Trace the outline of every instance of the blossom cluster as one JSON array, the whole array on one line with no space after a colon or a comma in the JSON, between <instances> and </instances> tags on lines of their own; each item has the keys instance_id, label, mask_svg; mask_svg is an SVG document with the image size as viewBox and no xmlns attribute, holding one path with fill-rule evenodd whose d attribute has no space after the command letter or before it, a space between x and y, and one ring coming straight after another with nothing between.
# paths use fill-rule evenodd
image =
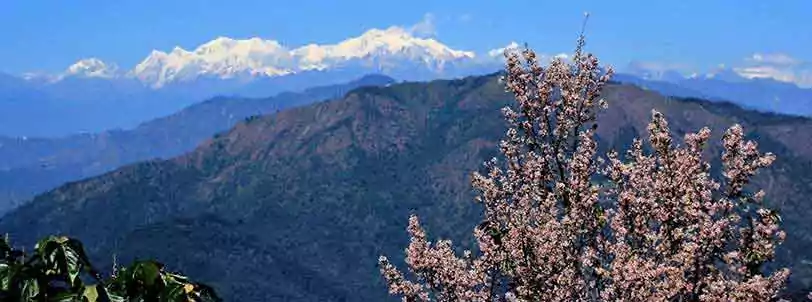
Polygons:
<instances>
[{"instance_id":1,"label":"blossom cluster","mask_svg":"<svg viewBox=\"0 0 812 302\"><path fill-rule=\"evenodd\" d=\"M750 178L776 160L772 154L759 152L755 142L745 140L742 126L734 125L723 134L722 178L715 181L703 152L711 136L708 127L684 136L681 144L674 141L665 116L653 110L647 139L635 139L623 157L615 151L599 156L596 137L597 113L608 105L599 95L612 76L612 68L602 69L594 56L583 52L584 38L581 34L574 54L568 62L559 57L542 67L533 51L525 48L521 53L506 51L506 89L515 96L516 106L502 109L509 128L500 144L501 158L485 162L486 173L472 174L472 184L478 192L475 200L484 206L483 221L473 230L479 249L458 256L449 240L430 242L415 215L409 219L408 231L411 237L405 259L411 278L396 268L384 255L378 261L390 293L402 297L403 301L770 301L784 285L790 272L783 268L767 274L762 267L775 256L775 248L785 239L777 213L763 206L764 191L748 191Z\"/></svg>"}]
</instances>

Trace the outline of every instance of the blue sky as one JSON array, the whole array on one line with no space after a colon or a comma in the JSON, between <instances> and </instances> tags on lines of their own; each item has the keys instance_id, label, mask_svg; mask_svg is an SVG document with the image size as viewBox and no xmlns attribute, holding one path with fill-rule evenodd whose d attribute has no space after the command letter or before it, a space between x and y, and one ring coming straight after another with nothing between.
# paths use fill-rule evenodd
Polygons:
<instances>
[{"instance_id":1,"label":"blue sky","mask_svg":"<svg viewBox=\"0 0 812 302\"><path fill-rule=\"evenodd\" d=\"M678 67L687 70L706 70L721 63L732 65L740 64L755 53L782 55L808 66L812 58L812 0L757 1L753 0L611 1L512 1L410 0L394 1L374 0L220 1L198 0L159 1L101 0L48 1L44 0L0 0L0 36L4 44L0 49L0 71L18 74L27 71L58 72L81 58L96 57L129 69L155 49L168 51L177 45L189 50L220 35L236 38L259 37L276 40L293 47L308 43L334 43L358 35L371 28L385 28L393 25L410 26L430 16L434 38L454 48L482 52L506 45L509 41L525 42L538 51L548 53L570 52L585 10L591 13L588 29L588 48L605 62L623 68L631 59Z\"/></svg>"}]
</instances>

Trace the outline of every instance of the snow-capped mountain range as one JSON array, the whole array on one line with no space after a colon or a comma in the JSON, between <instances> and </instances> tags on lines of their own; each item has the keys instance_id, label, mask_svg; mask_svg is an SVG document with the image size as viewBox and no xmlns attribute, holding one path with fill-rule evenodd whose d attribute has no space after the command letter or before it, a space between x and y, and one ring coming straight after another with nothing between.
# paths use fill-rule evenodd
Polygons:
<instances>
[{"instance_id":1,"label":"snow-capped mountain range","mask_svg":"<svg viewBox=\"0 0 812 302\"><path fill-rule=\"evenodd\" d=\"M277 41L255 37L247 39L235 39L227 37L218 37L189 50L176 46L170 51L153 50L135 66L128 70L120 69L118 65L95 58L82 59L69 67L59 75L30 75L23 77L32 80L43 80L53 83L70 77L117 79L134 79L148 87L158 89L174 83L188 83L201 78L210 79L235 79L243 82L255 79L286 76L315 71L328 71L340 69L360 69L370 72L389 73L404 80L424 80L436 77L454 77L482 71L495 71L502 67L502 55L505 49L517 49L521 47L514 41L503 47L493 49L481 55L470 51L454 49L434 39L414 36L410 30L397 26L393 26L386 29L371 29L356 37L349 38L334 44L310 44L292 48ZM723 68L705 74L685 76L673 70L652 68L632 62L624 72L649 80L674 82L690 78L699 78L736 81L764 78L759 74L745 69ZM566 54L551 55L539 54L543 58L560 57L567 58Z\"/></svg>"},{"instance_id":2,"label":"snow-capped mountain range","mask_svg":"<svg viewBox=\"0 0 812 302\"><path fill-rule=\"evenodd\" d=\"M159 88L171 83L186 82L202 77L226 79L250 77L275 77L316 70L321 71L348 67L354 64L382 71L407 63L441 75L449 65L469 65L494 63L478 61L474 52L453 49L433 39L416 37L401 27L391 27L385 30L372 29L357 37L347 39L336 44L310 44L291 49L274 40L255 38L241 40L224 37L219 37L203 44L190 51L177 46L169 52L154 50L130 71L121 71L116 64L109 64L95 58L84 59L71 66L62 74L53 78L57 80L72 76L111 78L120 77L137 79L148 86Z\"/></svg>"},{"instance_id":3,"label":"snow-capped mountain range","mask_svg":"<svg viewBox=\"0 0 812 302\"><path fill-rule=\"evenodd\" d=\"M494 72L503 67L503 59L491 55L478 56L474 52L454 49L434 39L418 37L410 29L394 26L386 29L371 29L358 36L331 44L313 44L291 47L276 41L259 38L239 39L219 37L202 44L191 50L177 47L168 51L154 50L135 66L123 68L112 62L105 62L97 58L87 58L78 61L59 74L25 74L21 76L0 76L0 136L59 136L79 132L94 132L114 128L130 128L150 119L171 114L187 106L218 96L267 97L285 91L299 91L311 87L345 83L369 74L383 74L399 80L422 81L440 78L450 78ZM40 123L45 118L49 123Z\"/></svg>"},{"instance_id":4,"label":"snow-capped mountain range","mask_svg":"<svg viewBox=\"0 0 812 302\"><path fill-rule=\"evenodd\" d=\"M291 47L277 41L259 38L239 39L219 37L188 50L178 47L168 51L154 50L136 65L129 68L120 68L117 64L93 58L82 59L58 74L26 74L18 77L0 74L0 136L60 136L80 132L94 132L115 128L130 128L151 119L171 114L185 107L215 96L230 95L249 97L268 97L284 91L300 91L309 87L345 83L369 74L383 74L399 80L418 81L484 74L501 70L504 66L504 50L522 48L515 42L478 54L472 51L455 49L434 39L418 37L409 30L395 26L385 29L371 29L357 36L332 44L313 44ZM753 108L796 114L812 115L812 89L802 89L793 84L770 79L751 78L752 72L742 75L741 70L723 69L704 75L683 75L677 72L645 65L629 65L625 81L654 89L669 95L731 100ZM542 61L556 57L567 58L566 54L546 54L542 52L536 54ZM616 80L624 79L624 74L616 74Z\"/></svg>"},{"instance_id":5,"label":"snow-capped mountain range","mask_svg":"<svg viewBox=\"0 0 812 302\"><path fill-rule=\"evenodd\" d=\"M117 79L133 79L150 88L158 89L174 83L188 83L201 78L210 79L234 79L244 82L256 79L294 75L314 71L328 71L340 69L357 69L373 72L387 73L405 80L424 80L436 77L451 77L467 75L472 72L495 71L502 67L502 55L505 49L517 49L521 47L515 42L479 55L471 51L454 49L434 39L417 37L403 27L393 26L386 29L370 29L359 36L350 38L334 44L310 44L292 48L277 41L255 37L247 39L235 39L227 37L218 37L191 50L176 46L170 51L153 50L140 63L128 70L120 69L118 65L93 58L80 60L58 75L30 75L23 77L32 80L43 80L53 83L70 77ZM691 78L700 78L733 81L751 80L765 77L748 69L721 68L708 73L685 76L673 70L652 68L632 62L624 72L649 80L673 82ZM543 58L560 57L567 58L566 54L551 55L539 54Z\"/></svg>"}]
</instances>

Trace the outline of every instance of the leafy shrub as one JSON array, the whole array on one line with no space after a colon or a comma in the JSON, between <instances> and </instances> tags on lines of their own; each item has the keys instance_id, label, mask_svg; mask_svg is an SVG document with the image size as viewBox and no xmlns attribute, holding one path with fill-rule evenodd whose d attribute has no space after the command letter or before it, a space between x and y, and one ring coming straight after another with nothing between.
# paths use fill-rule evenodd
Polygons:
<instances>
[{"instance_id":1,"label":"leafy shrub","mask_svg":"<svg viewBox=\"0 0 812 302\"><path fill-rule=\"evenodd\" d=\"M115 269L111 277L105 280L101 275L90 263L81 243L76 239L52 236L39 241L31 255L27 255L22 251L12 248L7 239L0 241L0 301L18 301L23 302L46 301L81 301L85 302L122 301L220 301L214 290L205 285L189 281L186 277L165 271L163 265L154 261L138 261L125 268ZM86 283L83 279L89 278L96 283Z\"/></svg>"}]
</instances>

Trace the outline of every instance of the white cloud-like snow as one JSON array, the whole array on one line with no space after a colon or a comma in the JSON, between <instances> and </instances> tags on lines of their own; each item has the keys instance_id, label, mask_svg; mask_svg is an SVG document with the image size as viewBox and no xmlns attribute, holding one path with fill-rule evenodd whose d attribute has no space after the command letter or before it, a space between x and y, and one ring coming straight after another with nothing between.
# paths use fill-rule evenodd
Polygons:
<instances>
[{"instance_id":1,"label":"white cloud-like snow","mask_svg":"<svg viewBox=\"0 0 812 302\"><path fill-rule=\"evenodd\" d=\"M780 65L796 65L802 62L786 54L780 53L765 54L759 53L755 53L747 60L758 63L762 63Z\"/></svg>"},{"instance_id":2,"label":"white cloud-like snow","mask_svg":"<svg viewBox=\"0 0 812 302\"><path fill-rule=\"evenodd\" d=\"M87 58L79 61L68 67L63 76L79 76L90 77L111 78L118 75L118 67L114 64L108 64L97 58Z\"/></svg>"},{"instance_id":3,"label":"white cloud-like snow","mask_svg":"<svg viewBox=\"0 0 812 302\"><path fill-rule=\"evenodd\" d=\"M503 57L506 50L509 51L514 51L519 49L519 44L514 41L512 41L507 45L503 47L490 50L487 54L491 57Z\"/></svg>"},{"instance_id":4,"label":"white cloud-like snow","mask_svg":"<svg viewBox=\"0 0 812 302\"><path fill-rule=\"evenodd\" d=\"M216 76L226 78L244 75L278 76L308 70L322 70L337 66L351 60L367 60L379 62L393 60L406 60L410 62L423 64L430 68L442 69L443 65L449 62L459 60L472 60L475 56L474 52L453 49L432 38L423 38L416 36L413 32L429 33L433 28L433 17L428 13L421 22L409 28L394 26L384 29L371 29L359 36L347 39L335 44L311 44L292 49L287 48L277 41L254 38L243 40L220 37L199 46L191 52L176 46L170 53L155 50L128 74L158 88L171 81L182 81L202 75Z\"/></svg>"},{"instance_id":5,"label":"white cloud-like snow","mask_svg":"<svg viewBox=\"0 0 812 302\"><path fill-rule=\"evenodd\" d=\"M756 53L744 60L744 64L733 68L740 76L751 79L756 78L768 78L780 81L794 83L800 87L808 88L812 88L812 62L804 61L783 53Z\"/></svg>"}]
</instances>

